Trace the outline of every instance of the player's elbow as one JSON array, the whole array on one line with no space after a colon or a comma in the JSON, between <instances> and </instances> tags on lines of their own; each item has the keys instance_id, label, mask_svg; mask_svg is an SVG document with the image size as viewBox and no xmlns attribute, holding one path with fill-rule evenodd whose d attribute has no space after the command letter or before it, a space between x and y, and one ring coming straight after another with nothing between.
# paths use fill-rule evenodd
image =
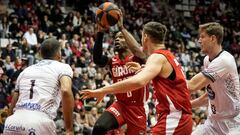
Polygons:
<instances>
[{"instance_id":1,"label":"player's elbow","mask_svg":"<svg viewBox=\"0 0 240 135\"><path fill-rule=\"evenodd\" d=\"M135 85L139 87L145 87L143 86L147 85L148 82L145 80L141 78L137 78L133 80L135 80Z\"/></svg>"},{"instance_id":2,"label":"player's elbow","mask_svg":"<svg viewBox=\"0 0 240 135\"><path fill-rule=\"evenodd\" d=\"M71 89L63 88L61 89L61 93L63 97L67 96L71 96L72 94Z\"/></svg>"}]
</instances>

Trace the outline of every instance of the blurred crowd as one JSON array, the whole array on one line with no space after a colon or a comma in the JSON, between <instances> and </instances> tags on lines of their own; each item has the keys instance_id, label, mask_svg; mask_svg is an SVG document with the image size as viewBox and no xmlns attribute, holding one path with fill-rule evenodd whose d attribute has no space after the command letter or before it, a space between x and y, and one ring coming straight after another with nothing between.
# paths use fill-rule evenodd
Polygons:
<instances>
[{"instance_id":1,"label":"blurred crowd","mask_svg":"<svg viewBox=\"0 0 240 135\"><path fill-rule=\"evenodd\" d=\"M109 106L115 99L113 95L108 95L100 105L96 106L93 98L85 101L80 100L79 90L88 89L93 89L112 84L111 75L107 68L100 68L93 63L92 58L92 51L94 43L96 30L95 15L96 8L105 0L96 1L92 0L83 1L79 0L70 0L67 4L65 0L33 0L29 1L25 0L0 0L0 48L0 120L0 130L2 133L4 121L7 116L6 112L11 99L11 92L14 90L17 77L23 69L37 62L41 59L38 51L43 40L50 37L54 37L58 39L61 44L64 63L68 63L72 68L74 72L73 81L73 91L75 99L74 120L74 127L76 134L91 134L92 128L95 122L107 106ZM200 48L197 41L198 25L206 22L215 21L221 23L224 27L225 35L224 37L223 48L233 54L236 60L239 72L240 68L240 14L239 9L240 3L236 0L229 1L225 0L215 0L209 1L199 0L195 0L196 5L190 17L185 17L182 12L175 9L175 4L181 4L182 0L110 0L118 5L124 15L124 22L125 26L140 43L141 36L141 30L144 23L154 20L159 21L166 25L169 29L165 43L168 49L172 51L181 63L186 74L188 80L197 73L201 71L204 55L200 53ZM103 52L110 57L116 54L113 49L114 33L118 30L117 27L111 27L108 33L104 36ZM155 116L154 100L152 94L152 89L150 89L151 93L148 102L149 109L147 126L150 127L156 123ZM194 127L203 122L206 118L206 107L193 109L193 113ZM61 107L55 120L58 134L64 134L64 127ZM192 94L192 99L200 96L205 91L204 89Z\"/></svg>"}]
</instances>

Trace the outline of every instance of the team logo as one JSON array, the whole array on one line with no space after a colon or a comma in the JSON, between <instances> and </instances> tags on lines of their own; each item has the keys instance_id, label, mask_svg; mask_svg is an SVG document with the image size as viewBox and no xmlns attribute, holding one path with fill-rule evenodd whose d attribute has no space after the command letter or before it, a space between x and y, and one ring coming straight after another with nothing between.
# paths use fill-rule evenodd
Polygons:
<instances>
[{"instance_id":1,"label":"team logo","mask_svg":"<svg viewBox=\"0 0 240 135\"><path fill-rule=\"evenodd\" d=\"M32 128L28 130L29 132L29 134L27 135L36 135L35 131L36 133L36 130Z\"/></svg>"},{"instance_id":2,"label":"team logo","mask_svg":"<svg viewBox=\"0 0 240 135\"><path fill-rule=\"evenodd\" d=\"M140 130L139 133L139 135L145 135L145 132L142 130Z\"/></svg>"},{"instance_id":3,"label":"team logo","mask_svg":"<svg viewBox=\"0 0 240 135\"><path fill-rule=\"evenodd\" d=\"M208 96L210 100L214 100L215 98L215 93L212 89L210 85L208 85L207 88Z\"/></svg>"}]
</instances>

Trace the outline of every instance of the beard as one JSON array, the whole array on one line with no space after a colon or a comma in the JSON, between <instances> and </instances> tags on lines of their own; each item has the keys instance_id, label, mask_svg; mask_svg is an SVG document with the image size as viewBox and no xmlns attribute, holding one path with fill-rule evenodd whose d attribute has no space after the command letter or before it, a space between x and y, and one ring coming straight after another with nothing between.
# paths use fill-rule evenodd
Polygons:
<instances>
[{"instance_id":1,"label":"beard","mask_svg":"<svg viewBox=\"0 0 240 135\"><path fill-rule=\"evenodd\" d=\"M126 50L124 48L119 46L115 46L114 49L115 52L124 52Z\"/></svg>"}]
</instances>

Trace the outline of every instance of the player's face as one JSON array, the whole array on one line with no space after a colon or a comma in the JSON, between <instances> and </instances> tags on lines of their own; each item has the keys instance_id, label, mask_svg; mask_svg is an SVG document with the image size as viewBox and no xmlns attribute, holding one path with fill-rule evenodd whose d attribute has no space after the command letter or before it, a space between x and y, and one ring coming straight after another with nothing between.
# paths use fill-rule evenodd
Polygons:
<instances>
[{"instance_id":1,"label":"player's face","mask_svg":"<svg viewBox=\"0 0 240 135\"><path fill-rule=\"evenodd\" d=\"M200 33L198 41L201 47L201 51L206 54L208 54L208 52L212 51L213 43L214 45L213 40L213 36L208 35L203 29L201 32L200 30Z\"/></svg>"},{"instance_id":2,"label":"player's face","mask_svg":"<svg viewBox=\"0 0 240 135\"><path fill-rule=\"evenodd\" d=\"M115 37L114 46L114 50L118 52L123 51L125 51L127 48L125 38L124 38L122 33L120 32L118 32Z\"/></svg>"}]
</instances>

